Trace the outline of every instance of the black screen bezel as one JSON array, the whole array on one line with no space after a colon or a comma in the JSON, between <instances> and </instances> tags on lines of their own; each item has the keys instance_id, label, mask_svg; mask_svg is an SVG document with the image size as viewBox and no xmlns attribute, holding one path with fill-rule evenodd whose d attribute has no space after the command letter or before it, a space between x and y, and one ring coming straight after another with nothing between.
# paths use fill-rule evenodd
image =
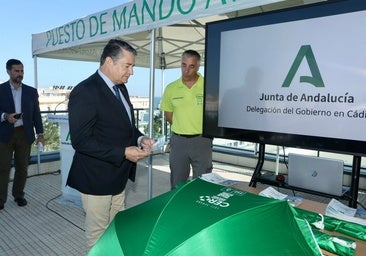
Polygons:
<instances>
[{"instance_id":1,"label":"black screen bezel","mask_svg":"<svg viewBox=\"0 0 366 256\"><path fill-rule=\"evenodd\" d=\"M204 101L203 134L204 136L221 138L267 144L284 146L349 154L362 156L366 155L366 141L358 141L354 140L292 134L251 130L227 128L218 126L218 116L220 69L220 32L266 25L328 16L359 11L366 10L366 1L358 0L345 0L343 1L331 1L266 13L212 22L206 24L205 74L204 91Z\"/></svg>"}]
</instances>

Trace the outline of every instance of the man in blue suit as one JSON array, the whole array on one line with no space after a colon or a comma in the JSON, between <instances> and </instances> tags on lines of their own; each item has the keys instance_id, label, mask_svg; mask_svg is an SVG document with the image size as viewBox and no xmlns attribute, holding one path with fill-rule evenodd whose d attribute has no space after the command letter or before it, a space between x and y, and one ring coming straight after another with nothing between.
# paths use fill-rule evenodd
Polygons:
<instances>
[{"instance_id":1,"label":"man in blue suit","mask_svg":"<svg viewBox=\"0 0 366 256\"><path fill-rule=\"evenodd\" d=\"M135 62L136 50L124 41L112 39L105 46L100 59L100 67L94 74L80 83L71 91L68 105L70 134L72 145L75 151L68 178L67 185L77 190L81 193L82 202L85 213L85 230L88 246L91 247L103 233L118 212L124 209L124 203L125 195L124 190L128 179L134 180L137 161L150 155L154 140L144 136L135 125L133 109L125 84L132 73Z\"/></svg>"},{"instance_id":2,"label":"man in blue suit","mask_svg":"<svg viewBox=\"0 0 366 256\"><path fill-rule=\"evenodd\" d=\"M27 201L24 197L24 191L27 175L31 146L35 139L35 130L37 134L37 142L44 144L43 127L38 99L39 95L36 89L22 83L24 72L24 68L21 61L14 59L9 59L6 64L6 69L10 80L0 85L0 112L1 116L0 129L0 210L2 210L7 199L9 178L11 167L11 161L14 155L14 163L15 171L12 192L15 201L19 206L23 206L27 205Z\"/></svg>"}]
</instances>

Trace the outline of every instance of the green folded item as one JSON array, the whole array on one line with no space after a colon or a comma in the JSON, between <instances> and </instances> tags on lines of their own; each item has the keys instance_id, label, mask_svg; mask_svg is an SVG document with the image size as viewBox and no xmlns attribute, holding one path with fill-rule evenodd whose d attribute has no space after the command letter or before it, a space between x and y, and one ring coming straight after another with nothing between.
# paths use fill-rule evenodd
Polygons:
<instances>
[{"instance_id":1,"label":"green folded item","mask_svg":"<svg viewBox=\"0 0 366 256\"><path fill-rule=\"evenodd\" d=\"M356 223L349 222L337 219L333 217L327 216L326 215L322 218L324 218L324 229L328 230L329 231L335 231L363 241L366 241L366 226L361 225ZM321 221L322 217L317 213L298 208L296 208L296 211L298 215L298 217L301 217L305 219L311 224L317 223L317 222Z\"/></svg>"},{"instance_id":2,"label":"green folded item","mask_svg":"<svg viewBox=\"0 0 366 256\"><path fill-rule=\"evenodd\" d=\"M313 228L313 232L315 236L319 246L321 248L332 253L334 253L340 256L353 256L355 253L356 245L355 241L352 240L348 238L340 236L334 236L327 234Z\"/></svg>"}]
</instances>

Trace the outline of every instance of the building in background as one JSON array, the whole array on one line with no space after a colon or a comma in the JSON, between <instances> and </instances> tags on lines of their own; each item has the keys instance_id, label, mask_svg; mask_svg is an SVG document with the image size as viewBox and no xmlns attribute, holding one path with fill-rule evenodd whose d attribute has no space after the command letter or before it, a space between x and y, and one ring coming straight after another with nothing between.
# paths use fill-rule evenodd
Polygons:
<instances>
[{"instance_id":1,"label":"building in background","mask_svg":"<svg viewBox=\"0 0 366 256\"><path fill-rule=\"evenodd\" d=\"M55 85L48 88L38 88L40 108L41 112L52 112L55 114L59 111L67 111L68 107L68 101L70 93L74 86L61 86ZM142 132L146 129L148 122L147 122L149 114L149 97L131 96L130 99L133 105L135 110L138 110L138 115L139 128Z\"/></svg>"},{"instance_id":2,"label":"building in background","mask_svg":"<svg viewBox=\"0 0 366 256\"><path fill-rule=\"evenodd\" d=\"M41 111L63 111L67 110L68 101L69 95L74 86L61 86L55 85L48 88L39 88L38 91L39 95L39 99ZM149 109L149 97L131 96L130 99L135 109Z\"/></svg>"}]
</instances>

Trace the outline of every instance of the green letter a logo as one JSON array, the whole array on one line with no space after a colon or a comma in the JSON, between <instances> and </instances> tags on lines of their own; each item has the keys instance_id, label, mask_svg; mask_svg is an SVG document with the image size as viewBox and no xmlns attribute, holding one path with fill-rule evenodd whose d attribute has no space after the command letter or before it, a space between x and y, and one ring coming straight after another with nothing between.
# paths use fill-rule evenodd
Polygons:
<instances>
[{"instance_id":1,"label":"green letter a logo","mask_svg":"<svg viewBox=\"0 0 366 256\"><path fill-rule=\"evenodd\" d=\"M282 85L282 87L289 87L304 57L306 57L312 76L313 77L307 76L300 76L300 82L304 82L309 83L315 86L316 87L325 87L322 78L317 64L312 50L310 45L303 45L300 49L287 75Z\"/></svg>"},{"instance_id":2,"label":"green letter a logo","mask_svg":"<svg viewBox=\"0 0 366 256\"><path fill-rule=\"evenodd\" d=\"M70 139L70 132L68 132L67 137L66 135L65 141L69 141Z\"/></svg>"}]
</instances>

